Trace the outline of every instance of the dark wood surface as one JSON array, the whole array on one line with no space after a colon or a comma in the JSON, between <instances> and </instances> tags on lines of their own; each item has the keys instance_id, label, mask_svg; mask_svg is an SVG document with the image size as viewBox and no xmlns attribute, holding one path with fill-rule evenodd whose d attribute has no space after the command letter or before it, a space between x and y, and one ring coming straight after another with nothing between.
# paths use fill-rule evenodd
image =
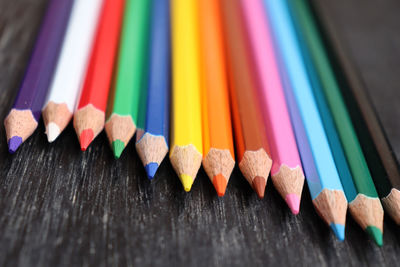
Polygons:
<instances>
[{"instance_id":1,"label":"dark wood surface","mask_svg":"<svg viewBox=\"0 0 400 267\"><path fill-rule=\"evenodd\" d=\"M360 265L397 266L400 258L400 229L389 217L385 217L384 247L379 248L372 243L356 223L348 216L345 242L339 243L329 229L315 213L306 186L304 190L300 215L293 216L269 181L265 199L260 201L236 168L230 182L226 197L219 199L202 169L191 192L185 194L168 160L163 163L154 182L148 181L134 147L131 143L119 161L114 160L103 132L85 153L80 152L76 136L71 125L53 145L47 143L42 122L36 133L13 155L8 155L4 127L0 128L0 266L134 266L148 265L161 266L247 266L253 265L314 266L355 266ZM399 17L400 1L396 0L320 0L328 5L340 31L351 48L355 62L367 84L376 109L398 157L400 157L400 22ZM46 0L0 0L0 119L3 120L12 104L46 5Z\"/></svg>"}]
</instances>

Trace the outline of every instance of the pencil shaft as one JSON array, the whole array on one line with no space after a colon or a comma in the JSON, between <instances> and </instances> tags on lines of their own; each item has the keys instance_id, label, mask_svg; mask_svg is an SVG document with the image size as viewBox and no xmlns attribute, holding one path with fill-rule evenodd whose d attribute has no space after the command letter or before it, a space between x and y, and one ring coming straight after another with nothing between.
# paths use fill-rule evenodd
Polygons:
<instances>
[{"instance_id":1,"label":"pencil shaft","mask_svg":"<svg viewBox=\"0 0 400 267\"><path fill-rule=\"evenodd\" d=\"M38 122L41 112L57 62L65 31L73 2L72 0L51 0L49 3L34 49L17 97L13 106L13 108L21 110L29 108L32 112L34 117Z\"/></svg>"},{"instance_id":2,"label":"pencil shaft","mask_svg":"<svg viewBox=\"0 0 400 267\"><path fill-rule=\"evenodd\" d=\"M223 0L224 23L227 39L227 49L229 68L229 73L232 102L232 107L235 135L239 160L240 162L246 150L255 151L262 148L269 152L268 144L266 138L265 130L261 115L259 102L256 96L256 79L253 65L251 61L248 46L245 36L245 30L240 11L240 7L239 0L229 1Z\"/></svg>"},{"instance_id":3,"label":"pencil shaft","mask_svg":"<svg viewBox=\"0 0 400 267\"><path fill-rule=\"evenodd\" d=\"M58 104L65 103L71 113L73 112L77 101L84 77L92 45L100 11L102 6L103 0L88 0L84 1L75 1L72 9L71 16L67 29L54 76L46 102L51 101Z\"/></svg>"},{"instance_id":4,"label":"pencil shaft","mask_svg":"<svg viewBox=\"0 0 400 267\"><path fill-rule=\"evenodd\" d=\"M78 109L82 108L91 103L96 108L104 112L106 107L111 81L120 32L122 12L124 5L124 0L105 0L102 11L96 34L94 46L92 48L90 59L79 102Z\"/></svg>"},{"instance_id":5,"label":"pencil shaft","mask_svg":"<svg viewBox=\"0 0 400 267\"><path fill-rule=\"evenodd\" d=\"M182 146L193 144L200 153L202 150L202 136L200 94L200 79L199 62L200 58L199 49L199 33L198 16L197 12L198 4L197 0L188 1L184 0L172 0L172 48L173 70L173 103L172 114L173 118L172 127L172 148L177 145Z\"/></svg>"},{"instance_id":6,"label":"pencil shaft","mask_svg":"<svg viewBox=\"0 0 400 267\"><path fill-rule=\"evenodd\" d=\"M226 62L224 50L221 11L219 2L212 0L201 1L200 7L201 17L201 54L203 59L202 63L203 97L203 125L205 125L203 140L204 140L204 152L205 156L209 152L210 148L228 149L234 158L232 132L231 126L227 75L226 68Z\"/></svg>"},{"instance_id":7,"label":"pencil shaft","mask_svg":"<svg viewBox=\"0 0 400 267\"><path fill-rule=\"evenodd\" d=\"M170 76L171 72L170 67L171 63L170 54L170 1L160 0L153 0L152 9L152 16L150 38L149 67L148 82L148 95L146 109L146 122L145 131L154 135L162 135L168 142L169 136L169 119L170 85Z\"/></svg>"}]
</instances>

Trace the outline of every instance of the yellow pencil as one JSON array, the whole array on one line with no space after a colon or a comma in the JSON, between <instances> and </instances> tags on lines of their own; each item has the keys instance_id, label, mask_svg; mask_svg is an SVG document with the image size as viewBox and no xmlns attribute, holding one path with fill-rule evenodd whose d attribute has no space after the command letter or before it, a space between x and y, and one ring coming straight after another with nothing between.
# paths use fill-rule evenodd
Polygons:
<instances>
[{"instance_id":1,"label":"yellow pencil","mask_svg":"<svg viewBox=\"0 0 400 267\"><path fill-rule=\"evenodd\" d=\"M172 105L172 136L170 154L171 164L178 175L186 192L190 190L202 162L202 129L201 108L200 75L199 35L198 14L198 0L171 0L172 5L171 8L172 14L172 65L173 72Z\"/></svg>"}]
</instances>

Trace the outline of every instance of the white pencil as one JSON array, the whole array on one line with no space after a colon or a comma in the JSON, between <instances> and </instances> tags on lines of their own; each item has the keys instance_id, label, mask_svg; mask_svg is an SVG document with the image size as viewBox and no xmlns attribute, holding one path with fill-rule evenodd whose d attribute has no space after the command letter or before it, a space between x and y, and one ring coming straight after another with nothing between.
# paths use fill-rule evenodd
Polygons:
<instances>
[{"instance_id":1,"label":"white pencil","mask_svg":"<svg viewBox=\"0 0 400 267\"><path fill-rule=\"evenodd\" d=\"M42 113L46 128L46 132L49 142L53 142L65 128L68 124L72 117L86 71L88 61L93 42L96 29L103 0L77 0L74 4L59 59L50 89Z\"/></svg>"}]
</instances>

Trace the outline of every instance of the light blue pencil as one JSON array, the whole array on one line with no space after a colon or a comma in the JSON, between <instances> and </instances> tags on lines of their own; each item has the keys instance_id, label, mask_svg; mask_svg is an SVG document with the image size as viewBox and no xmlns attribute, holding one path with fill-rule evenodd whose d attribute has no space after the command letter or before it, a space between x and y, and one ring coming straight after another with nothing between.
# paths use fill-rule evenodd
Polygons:
<instances>
[{"instance_id":1,"label":"light blue pencil","mask_svg":"<svg viewBox=\"0 0 400 267\"><path fill-rule=\"evenodd\" d=\"M304 128L313 158L317 174L307 178L308 185L315 208L320 215L330 226L340 241L344 239L345 233L345 224L347 208L347 202L334 160L317 106L313 95L312 86L308 77L305 63L301 53L301 48L297 39L295 29L291 18L286 0L264 0L266 9L270 23L271 29L274 34L278 55L281 60L282 68L288 78L289 88L285 88L293 94Z\"/></svg>"}]
</instances>

